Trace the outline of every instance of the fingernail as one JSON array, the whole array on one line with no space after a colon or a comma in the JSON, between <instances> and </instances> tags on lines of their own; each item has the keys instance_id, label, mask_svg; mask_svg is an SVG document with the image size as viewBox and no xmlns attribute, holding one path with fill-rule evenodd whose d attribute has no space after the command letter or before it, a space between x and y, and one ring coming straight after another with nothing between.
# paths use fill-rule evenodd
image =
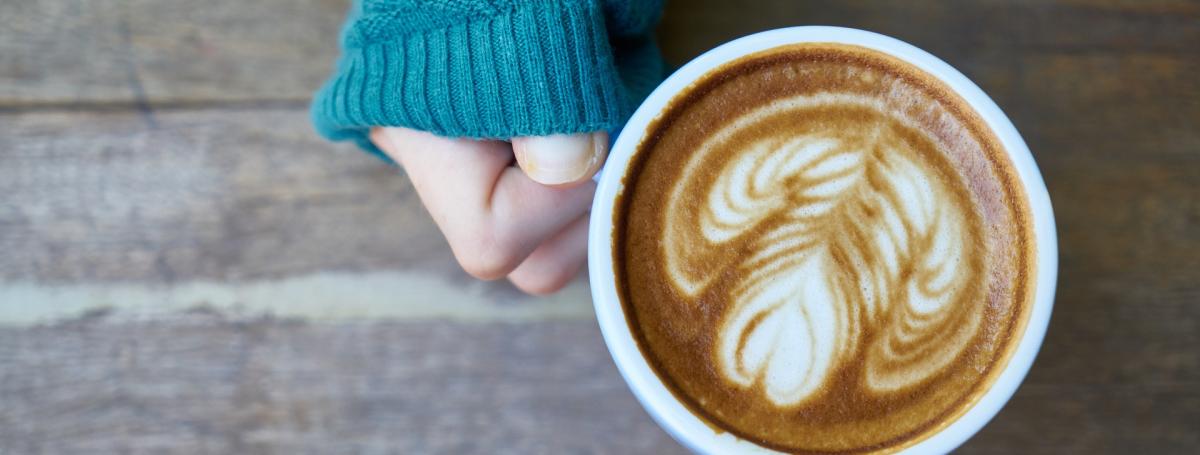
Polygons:
<instances>
[{"instance_id":1,"label":"fingernail","mask_svg":"<svg viewBox=\"0 0 1200 455\"><path fill-rule=\"evenodd\" d=\"M602 137L603 133L570 135L555 135L523 138L522 147L514 147L519 165L530 178L539 183L550 185L578 182L587 178L597 170L607 153L607 141Z\"/></svg>"}]
</instances>

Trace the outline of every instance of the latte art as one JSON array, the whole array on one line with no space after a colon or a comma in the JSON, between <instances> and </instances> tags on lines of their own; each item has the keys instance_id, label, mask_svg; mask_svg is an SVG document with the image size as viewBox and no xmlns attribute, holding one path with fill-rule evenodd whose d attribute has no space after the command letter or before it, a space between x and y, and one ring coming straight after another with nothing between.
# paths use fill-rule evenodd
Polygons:
<instances>
[{"instance_id":1,"label":"latte art","mask_svg":"<svg viewBox=\"0 0 1200 455\"><path fill-rule=\"evenodd\" d=\"M618 294L638 349L664 386L691 412L720 431L780 451L806 453L890 452L918 443L956 420L990 387L1012 353L1030 311L1033 246L1026 196L1000 143L971 107L942 83L902 61L869 49L826 42L786 46L743 57L716 69L679 93L648 128L630 163L614 205L613 265Z\"/></svg>"},{"instance_id":2,"label":"latte art","mask_svg":"<svg viewBox=\"0 0 1200 455\"><path fill-rule=\"evenodd\" d=\"M966 284L979 278L980 266L964 267L963 262L980 262L968 224L978 224L972 212L953 197L945 181L896 130L911 128L885 115L877 104L861 97L825 94L780 100L745 115L717 133L693 154L672 191L665 217L666 263L673 283L684 295L695 297L729 267L740 277L727 296L732 303L717 333L717 363L724 378L744 388L759 383L765 396L780 407L798 404L817 391L834 369L865 351L864 383L872 393L889 393L932 377L962 350L979 325L983 302ZM799 110L853 110L854 124L827 122L801 131L783 130L777 135L758 135L752 143L729 142L741 132ZM716 149L732 156L713 177L706 164ZM732 245L745 256L723 254ZM759 231L754 228L769 222L772 227Z\"/></svg>"}]
</instances>

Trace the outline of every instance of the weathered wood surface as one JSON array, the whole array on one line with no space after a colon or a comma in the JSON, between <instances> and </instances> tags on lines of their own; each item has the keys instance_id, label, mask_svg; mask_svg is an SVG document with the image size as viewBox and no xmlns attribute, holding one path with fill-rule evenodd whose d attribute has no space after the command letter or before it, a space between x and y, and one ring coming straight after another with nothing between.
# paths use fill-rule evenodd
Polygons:
<instances>
[{"instance_id":1,"label":"weathered wood surface","mask_svg":"<svg viewBox=\"0 0 1200 455\"><path fill-rule=\"evenodd\" d=\"M305 101L331 69L336 50L339 21L346 8L345 0L208 0L199 2L142 0L7 0L0 3L0 108L59 106L69 108L92 105L120 107L131 103L182 104L206 104L258 100Z\"/></svg>"},{"instance_id":2,"label":"weathered wood surface","mask_svg":"<svg viewBox=\"0 0 1200 455\"><path fill-rule=\"evenodd\" d=\"M0 128L0 180L5 197L0 200L0 220L5 224L0 246L9 260L0 261L0 277L44 281L173 281L196 279L236 280L270 278L327 270L416 269L455 270L451 255L406 179L396 169L350 147L333 147L312 133L304 109L236 109L155 111L150 121L136 112L87 113L39 112L6 117Z\"/></svg>"},{"instance_id":3,"label":"weathered wood surface","mask_svg":"<svg viewBox=\"0 0 1200 455\"><path fill-rule=\"evenodd\" d=\"M95 453L210 453L214 454L449 453L555 454L568 453L683 453L682 449L653 424L623 384L592 321L510 325L506 324L402 323L319 324L264 318L234 321L200 309L169 322L106 322L103 317L29 329L0 329L0 453L90 454Z\"/></svg>"},{"instance_id":4,"label":"weathered wood surface","mask_svg":"<svg viewBox=\"0 0 1200 455\"><path fill-rule=\"evenodd\" d=\"M528 324L464 324L441 322L314 323L266 318L227 318L202 307L169 320L121 321L100 315L31 328L0 328L0 453L673 453L682 451L642 412L612 366L593 321ZM961 450L965 453L1186 453L1198 444L1194 423L1200 418L1200 392L1191 381L1117 385L1082 377L1087 365L1058 377L1045 369L1031 377L998 418ZM1137 375L1136 364L1126 372Z\"/></svg>"},{"instance_id":5,"label":"weathered wood surface","mask_svg":"<svg viewBox=\"0 0 1200 455\"><path fill-rule=\"evenodd\" d=\"M663 453L678 449L642 412L616 373L586 310L586 286L576 285L563 302L574 310L538 309L510 319L502 311L531 303L504 283L474 284L459 271L403 176L346 147L324 144L308 128L304 102L331 64L344 0L255 1L32 0L0 2L0 292L0 322L21 308L12 296L35 296L42 302L111 304L119 309L77 318L76 305L59 313L74 319L0 327L0 453L319 453L342 452ZM1200 442L1200 208L1200 1L989 0L980 2L766 1L754 5L714 1L670 1L659 35L668 59L677 64L720 42L762 29L801 24L848 25L893 35L933 52L971 77L1007 112L1030 145L1048 183L1059 226L1061 265L1056 309L1039 360L1011 403L961 451L965 453L1191 453ZM307 291L305 304L338 308L351 298L269 284L330 273L346 276L436 276L440 293L396 291L414 281L342 281L363 287L368 302L406 306L394 320L286 319L256 316L293 303L260 301ZM191 289L199 282L256 292L174 293L173 304L200 305L196 311L137 318L104 295L152 300L163 289ZM468 299L497 302L468 323L455 311L421 311Z\"/></svg>"},{"instance_id":6,"label":"weathered wood surface","mask_svg":"<svg viewBox=\"0 0 1200 455\"><path fill-rule=\"evenodd\" d=\"M223 109L171 109L148 112L34 112L11 116L0 124L0 230L0 284L0 321L26 322L78 310L80 298L102 306L183 308L198 302L220 305L238 304L295 316L445 316L460 319L523 320L588 316L588 291L581 278L564 292L547 299L533 299L504 282L480 283L463 273L406 179L395 169L348 146L333 147L309 130L306 111L289 108ZM331 293L342 293L336 305L321 301ZM18 300L39 301L39 305L24 304Z\"/></svg>"}]
</instances>

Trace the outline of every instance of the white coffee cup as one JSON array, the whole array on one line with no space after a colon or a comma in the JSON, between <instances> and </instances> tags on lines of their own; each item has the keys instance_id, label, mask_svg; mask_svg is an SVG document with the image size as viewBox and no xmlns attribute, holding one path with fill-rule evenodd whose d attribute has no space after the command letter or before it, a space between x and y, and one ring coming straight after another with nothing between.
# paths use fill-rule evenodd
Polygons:
<instances>
[{"instance_id":1,"label":"white coffee cup","mask_svg":"<svg viewBox=\"0 0 1200 455\"><path fill-rule=\"evenodd\" d=\"M740 38L709 51L686 64L663 82L637 109L614 144L600 179L592 209L589 230L589 275L597 319L609 350L626 382L648 413L670 434L687 448L699 453L775 453L729 433L714 430L685 408L664 385L642 355L633 337L616 291L612 261L613 207L628 165L650 122L659 115L673 96L714 68L748 54L788 44L808 42L830 42L856 45L880 51L901 59L940 79L969 103L998 137L1013 163L1029 199L1036 243L1036 278L1032 309L1024 332L1010 360L985 394L959 418L935 434L906 449L903 453L945 453L959 446L983 427L1011 397L1029 370L1045 335L1052 308L1056 282L1058 253L1054 219L1046 187L1027 146L1009 119L983 91L950 65L922 50L896 39L870 32L840 27L804 26L767 31Z\"/></svg>"}]
</instances>

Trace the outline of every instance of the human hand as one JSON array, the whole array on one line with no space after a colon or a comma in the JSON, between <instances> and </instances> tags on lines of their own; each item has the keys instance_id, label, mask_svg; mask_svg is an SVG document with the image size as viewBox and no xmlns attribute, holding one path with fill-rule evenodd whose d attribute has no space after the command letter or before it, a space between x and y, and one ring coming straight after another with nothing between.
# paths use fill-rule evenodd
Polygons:
<instances>
[{"instance_id":1,"label":"human hand","mask_svg":"<svg viewBox=\"0 0 1200 455\"><path fill-rule=\"evenodd\" d=\"M512 138L511 142L489 140L451 139L416 130L384 127L371 129L371 141L403 167L422 201L448 242L457 260L466 272L479 279L490 280L506 277L523 292L539 295L549 294L562 288L576 275L586 259L589 210L596 186L591 177L601 168L608 151L607 133Z\"/></svg>"}]
</instances>

